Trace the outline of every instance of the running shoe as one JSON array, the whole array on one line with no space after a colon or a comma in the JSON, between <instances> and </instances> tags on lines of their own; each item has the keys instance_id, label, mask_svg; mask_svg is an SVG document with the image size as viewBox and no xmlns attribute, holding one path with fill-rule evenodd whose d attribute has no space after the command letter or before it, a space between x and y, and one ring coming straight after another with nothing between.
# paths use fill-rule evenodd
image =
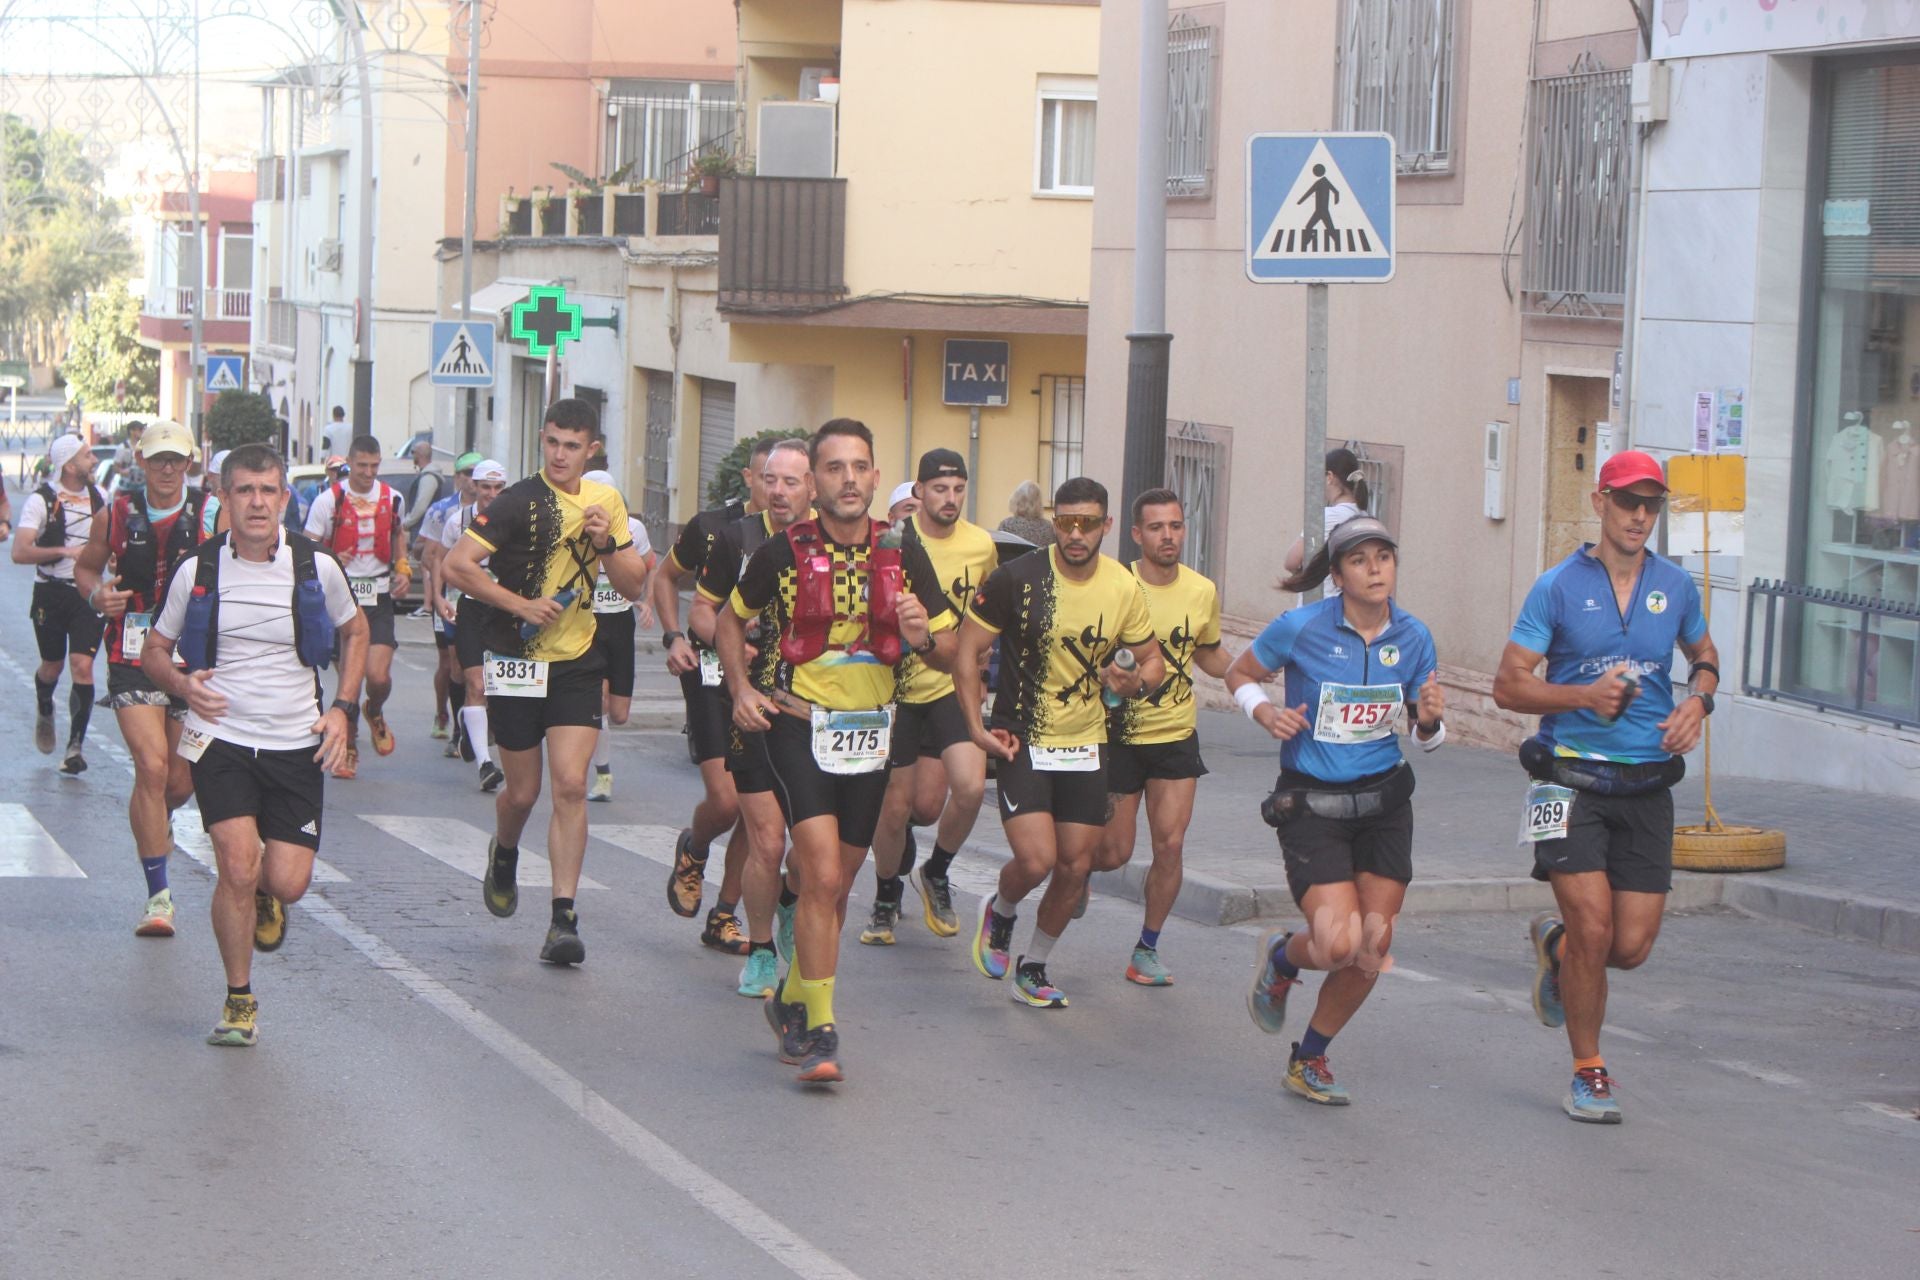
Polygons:
<instances>
[{"instance_id":1,"label":"running shoe","mask_svg":"<svg viewBox=\"0 0 1920 1280\"><path fill-rule=\"evenodd\" d=\"M844 1074L839 1064L839 1047L837 1031L833 1023L827 1023L806 1033L805 1048L799 1064L801 1068L797 1078L802 1084L827 1084L843 1082Z\"/></svg>"},{"instance_id":2,"label":"running shoe","mask_svg":"<svg viewBox=\"0 0 1920 1280\"><path fill-rule=\"evenodd\" d=\"M357 774L358 753L357 746L351 745L346 747L340 763L333 771L331 777L340 780L352 780L356 778Z\"/></svg>"},{"instance_id":3,"label":"running shoe","mask_svg":"<svg viewBox=\"0 0 1920 1280\"><path fill-rule=\"evenodd\" d=\"M950 879L943 875L935 875L923 866L914 873L913 882L923 900L923 919L928 931L939 937L952 937L958 933L958 920L952 904Z\"/></svg>"},{"instance_id":4,"label":"running shoe","mask_svg":"<svg viewBox=\"0 0 1920 1280\"><path fill-rule=\"evenodd\" d=\"M1579 1069L1575 1072L1568 1095L1563 1102L1563 1108L1572 1120L1587 1123L1614 1124L1621 1123L1623 1117L1617 1102L1612 1098L1610 1077L1604 1067Z\"/></svg>"},{"instance_id":5,"label":"running shoe","mask_svg":"<svg viewBox=\"0 0 1920 1280\"><path fill-rule=\"evenodd\" d=\"M57 771L61 777L76 778L88 769L88 764L78 746L71 746Z\"/></svg>"},{"instance_id":6,"label":"running shoe","mask_svg":"<svg viewBox=\"0 0 1920 1280\"><path fill-rule=\"evenodd\" d=\"M771 950L750 950L741 973L736 993L742 997L761 998L770 996L774 993L777 977L777 959Z\"/></svg>"},{"instance_id":7,"label":"running shoe","mask_svg":"<svg viewBox=\"0 0 1920 1280\"><path fill-rule=\"evenodd\" d=\"M1303 1058L1299 1056L1299 1044L1295 1043L1283 1084L1286 1089L1319 1104L1335 1106L1350 1105L1350 1098L1346 1089L1335 1080L1325 1056Z\"/></svg>"},{"instance_id":8,"label":"running shoe","mask_svg":"<svg viewBox=\"0 0 1920 1280\"><path fill-rule=\"evenodd\" d=\"M478 765L478 787L484 793L494 793L504 780L504 772L495 761L489 760Z\"/></svg>"},{"instance_id":9,"label":"running shoe","mask_svg":"<svg viewBox=\"0 0 1920 1280\"><path fill-rule=\"evenodd\" d=\"M1554 912L1544 911L1535 915L1530 922L1528 936L1535 954L1536 970L1531 992L1534 1011L1542 1025L1553 1028L1563 1026L1565 1019L1558 978L1558 962L1551 951L1555 939L1564 934L1564 924Z\"/></svg>"},{"instance_id":10,"label":"running shoe","mask_svg":"<svg viewBox=\"0 0 1920 1280\"><path fill-rule=\"evenodd\" d=\"M517 865L510 866L500 857L497 838L489 838L486 870L483 879L483 898L490 913L499 918L508 918L516 912L518 900L517 879Z\"/></svg>"},{"instance_id":11,"label":"running shoe","mask_svg":"<svg viewBox=\"0 0 1920 1280\"><path fill-rule=\"evenodd\" d=\"M251 1047L257 1042L257 1000L252 994L240 995L230 994L226 996L221 1017L207 1039L207 1044L224 1047Z\"/></svg>"},{"instance_id":12,"label":"running shoe","mask_svg":"<svg viewBox=\"0 0 1920 1280\"><path fill-rule=\"evenodd\" d=\"M1068 1003L1065 993L1048 982L1044 963L1026 963L1023 956L1015 967L1015 979L1010 993L1015 1002L1038 1008L1066 1008Z\"/></svg>"},{"instance_id":13,"label":"running shoe","mask_svg":"<svg viewBox=\"0 0 1920 1280\"><path fill-rule=\"evenodd\" d=\"M582 963L585 958L585 948L577 927L577 915L569 912L566 920L551 923L539 955L541 961L558 966L568 966Z\"/></svg>"},{"instance_id":14,"label":"running shoe","mask_svg":"<svg viewBox=\"0 0 1920 1280\"><path fill-rule=\"evenodd\" d=\"M396 747L395 737L381 714L373 710L370 703L363 705L363 719L370 733L371 741L378 755L384 757L392 754Z\"/></svg>"},{"instance_id":15,"label":"running shoe","mask_svg":"<svg viewBox=\"0 0 1920 1280\"><path fill-rule=\"evenodd\" d=\"M464 743L464 735L457 721L451 728L446 747L443 750L443 758L458 758L461 754Z\"/></svg>"},{"instance_id":16,"label":"running shoe","mask_svg":"<svg viewBox=\"0 0 1920 1280\"><path fill-rule=\"evenodd\" d=\"M1290 988L1299 985L1299 980L1285 978L1276 972L1272 964L1273 956L1291 936L1287 930L1276 930L1264 934L1257 943L1255 972L1247 997L1247 1006L1254 1023L1267 1034L1279 1034L1284 1025L1287 999Z\"/></svg>"},{"instance_id":17,"label":"running shoe","mask_svg":"<svg viewBox=\"0 0 1920 1280\"><path fill-rule=\"evenodd\" d=\"M775 1032L779 1043L778 1056L781 1062L790 1065L799 1065L809 1049L805 1007L803 1003L782 1001L776 990L764 999L764 1012L769 1024Z\"/></svg>"},{"instance_id":18,"label":"running shoe","mask_svg":"<svg viewBox=\"0 0 1920 1280\"><path fill-rule=\"evenodd\" d=\"M51 755L55 746L55 730L52 712L36 714L34 740L36 749L40 754Z\"/></svg>"},{"instance_id":19,"label":"running shoe","mask_svg":"<svg viewBox=\"0 0 1920 1280\"><path fill-rule=\"evenodd\" d=\"M794 938L796 903L791 905L776 905L776 930L775 943L777 952L780 958L791 964L796 962L797 954Z\"/></svg>"},{"instance_id":20,"label":"running shoe","mask_svg":"<svg viewBox=\"0 0 1920 1280\"><path fill-rule=\"evenodd\" d=\"M256 890L256 920L254 932L254 949L264 953L276 952L284 944L288 923L288 915L285 905L264 891Z\"/></svg>"},{"instance_id":21,"label":"running shoe","mask_svg":"<svg viewBox=\"0 0 1920 1280\"><path fill-rule=\"evenodd\" d=\"M863 945L878 946L891 946L895 944L894 930L900 916L900 903L876 900L872 907L868 924L861 933L859 940Z\"/></svg>"},{"instance_id":22,"label":"running shoe","mask_svg":"<svg viewBox=\"0 0 1920 1280\"><path fill-rule=\"evenodd\" d=\"M430 732L430 738L434 740L449 740L450 736L448 721L445 717L436 717Z\"/></svg>"},{"instance_id":23,"label":"running shoe","mask_svg":"<svg viewBox=\"0 0 1920 1280\"><path fill-rule=\"evenodd\" d=\"M999 917L993 910L994 894L988 894L982 900L979 918L972 942L971 957L976 968L982 975L994 980L1001 980L1006 976L1014 919Z\"/></svg>"},{"instance_id":24,"label":"running shoe","mask_svg":"<svg viewBox=\"0 0 1920 1280\"><path fill-rule=\"evenodd\" d=\"M590 786L587 799L594 802L610 802L613 794L612 778L610 770L595 770Z\"/></svg>"},{"instance_id":25,"label":"running shoe","mask_svg":"<svg viewBox=\"0 0 1920 1280\"><path fill-rule=\"evenodd\" d=\"M670 874L667 893L670 908L682 918L691 918L697 914L702 900L704 875L706 860L694 856L691 850L691 828L681 830L675 844L674 861Z\"/></svg>"},{"instance_id":26,"label":"running shoe","mask_svg":"<svg viewBox=\"0 0 1920 1280\"><path fill-rule=\"evenodd\" d=\"M1159 959L1157 949L1136 945L1125 975L1128 980L1136 984L1146 986L1170 986L1173 982L1172 976Z\"/></svg>"},{"instance_id":27,"label":"running shoe","mask_svg":"<svg viewBox=\"0 0 1920 1280\"><path fill-rule=\"evenodd\" d=\"M175 909L168 889L162 889L148 899L141 921L133 931L137 937L171 937L175 935L174 917Z\"/></svg>"},{"instance_id":28,"label":"running shoe","mask_svg":"<svg viewBox=\"0 0 1920 1280\"><path fill-rule=\"evenodd\" d=\"M749 941L741 929L738 917L732 912L723 911L716 907L708 912L700 940L703 945L730 955L741 956L746 955L750 947Z\"/></svg>"}]
</instances>

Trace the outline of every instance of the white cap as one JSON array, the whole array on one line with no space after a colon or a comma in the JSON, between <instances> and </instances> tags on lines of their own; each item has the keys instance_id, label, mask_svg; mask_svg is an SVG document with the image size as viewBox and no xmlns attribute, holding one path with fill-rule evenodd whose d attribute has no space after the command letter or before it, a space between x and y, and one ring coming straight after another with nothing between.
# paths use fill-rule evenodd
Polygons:
<instances>
[{"instance_id":1,"label":"white cap","mask_svg":"<svg viewBox=\"0 0 1920 1280\"><path fill-rule=\"evenodd\" d=\"M225 462L232 451L223 449L213 454L208 463L208 469L211 473L218 474L222 472Z\"/></svg>"},{"instance_id":2,"label":"white cap","mask_svg":"<svg viewBox=\"0 0 1920 1280\"><path fill-rule=\"evenodd\" d=\"M915 498L915 483L910 481L904 481L895 487L890 496L888 503L888 510L903 501Z\"/></svg>"},{"instance_id":3,"label":"white cap","mask_svg":"<svg viewBox=\"0 0 1920 1280\"><path fill-rule=\"evenodd\" d=\"M70 433L56 438L50 446L48 453L52 477L57 481L64 467L88 446L79 435Z\"/></svg>"},{"instance_id":4,"label":"white cap","mask_svg":"<svg viewBox=\"0 0 1920 1280\"><path fill-rule=\"evenodd\" d=\"M482 461L475 466L470 478L475 482L488 481L503 482L507 480L507 474L503 465L496 460L488 459Z\"/></svg>"},{"instance_id":5,"label":"white cap","mask_svg":"<svg viewBox=\"0 0 1920 1280\"><path fill-rule=\"evenodd\" d=\"M610 486L614 485L614 479L609 471L597 469L585 473L582 479Z\"/></svg>"}]
</instances>

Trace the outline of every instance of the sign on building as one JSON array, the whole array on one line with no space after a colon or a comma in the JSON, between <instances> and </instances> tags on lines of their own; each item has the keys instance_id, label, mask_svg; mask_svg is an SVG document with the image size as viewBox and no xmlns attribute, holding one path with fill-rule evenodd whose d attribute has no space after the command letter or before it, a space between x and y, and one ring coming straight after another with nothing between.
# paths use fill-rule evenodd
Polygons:
<instances>
[{"instance_id":1,"label":"sign on building","mask_svg":"<svg viewBox=\"0 0 1920 1280\"><path fill-rule=\"evenodd\" d=\"M943 402L948 405L981 406L1006 406L1009 402L1010 374L1010 344L1005 341L950 339L945 342L943 357Z\"/></svg>"},{"instance_id":2,"label":"sign on building","mask_svg":"<svg viewBox=\"0 0 1920 1280\"><path fill-rule=\"evenodd\" d=\"M240 355L227 355L209 354L206 358L206 391L215 394L226 391L241 390L244 386L244 357Z\"/></svg>"},{"instance_id":3,"label":"sign on building","mask_svg":"<svg viewBox=\"0 0 1920 1280\"><path fill-rule=\"evenodd\" d=\"M491 387L494 381L494 332L491 324L452 320L435 320L430 327L430 383L435 386L456 387Z\"/></svg>"},{"instance_id":4,"label":"sign on building","mask_svg":"<svg viewBox=\"0 0 1920 1280\"><path fill-rule=\"evenodd\" d=\"M1265 133L1252 135L1248 140L1247 276L1258 283L1359 283L1388 281L1394 274L1395 214L1395 148L1390 136L1380 133Z\"/></svg>"}]
</instances>

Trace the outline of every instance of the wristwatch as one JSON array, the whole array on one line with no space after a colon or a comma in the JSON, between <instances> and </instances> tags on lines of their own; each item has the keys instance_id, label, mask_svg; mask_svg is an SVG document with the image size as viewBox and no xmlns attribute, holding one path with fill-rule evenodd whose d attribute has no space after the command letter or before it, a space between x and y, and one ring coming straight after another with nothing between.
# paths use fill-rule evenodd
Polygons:
<instances>
[{"instance_id":1,"label":"wristwatch","mask_svg":"<svg viewBox=\"0 0 1920 1280\"><path fill-rule=\"evenodd\" d=\"M664 647L670 649L675 642L686 638L685 633L678 630L670 630L662 633L661 641Z\"/></svg>"},{"instance_id":2,"label":"wristwatch","mask_svg":"<svg viewBox=\"0 0 1920 1280\"><path fill-rule=\"evenodd\" d=\"M924 644L912 646L912 651L915 655L923 656L932 652L937 646L933 635L930 631Z\"/></svg>"},{"instance_id":3,"label":"wristwatch","mask_svg":"<svg viewBox=\"0 0 1920 1280\"><path fill-rule=\"evenodd\" d=\"M341 711L351 725L357 723L360 713L360 709L357 703L344 699L337 699L332 702L332 709Z\"/></svg>"},{"instance_id":4,"label":"wristwatch","mask_svg":"<svg viewBox=\"0 0 1920 1280\"><path fill-rule=\"evenodd\" d=\"M1689 696L1697 698L1703 703L1704 715L1711 716L1715 711L1715 701L1713 695L1705 692L1696 690L1691 692Z\"/></svg>"}]
</instances>

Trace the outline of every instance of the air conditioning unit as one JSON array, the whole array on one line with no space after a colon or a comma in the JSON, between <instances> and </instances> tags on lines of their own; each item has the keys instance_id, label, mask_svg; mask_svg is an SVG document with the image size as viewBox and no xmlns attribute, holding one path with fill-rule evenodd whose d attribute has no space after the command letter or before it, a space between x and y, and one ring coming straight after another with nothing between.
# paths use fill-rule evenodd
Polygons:
<instances>
[{"instance_id":1,"label":"air conditioning unit","mask_svg":"<svg viewBox=\"0 0 1920 1280\"><path fill-rule=\"evenodd\" d=\"M338 273L341 269L342 257L342 245L340 240L330 238L319 241L317 248L317 266L319 270Z\"/></svg>"},{"instance_id":2,"label":"air conditioning unit","mask_svg":"<svg viewBox=\"0 0 1920 1280\"><path fill-rule=\"evenodd\" d=\"M835 106L822 102L795 102L767 101L760 104L757 140L756 173L762 177L833 178L835 169Z\"/></svg>"}]
</instances>

